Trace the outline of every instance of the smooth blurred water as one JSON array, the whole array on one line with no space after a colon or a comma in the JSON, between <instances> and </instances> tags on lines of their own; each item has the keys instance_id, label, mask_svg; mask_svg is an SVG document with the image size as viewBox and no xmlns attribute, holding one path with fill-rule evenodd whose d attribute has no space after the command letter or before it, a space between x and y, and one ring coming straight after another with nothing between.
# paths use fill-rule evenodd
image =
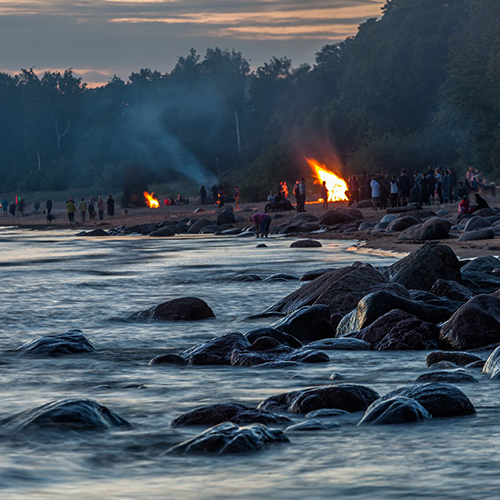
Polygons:
<instances>
[{"instance_id":1,"label":"smooth blurred water","mask_svg":"<svg viewBox=\"0 0 500 500\"><path fill-rule=\"evenodd\" d=\"M500 495L499 457L500 385L475 374L481 383L461 386L479 411L476 417L434 420L424 424L356 428L361 413L339 418L340 428L290 434L291 445L276 445L257 453L225 457L203 456L162 456L165 450L202 430L169 427L169 422L181 413L202 404L235 401L255 406L269 395L329 382L330 374L340 372L348 381L368 385L382 394L413 381L425 368L426 352L329 352L331 363L278 370L213 366L146 366L156 354L179 351L198 342L231 331L246 331L274 320L244 320L300 286L299 282L233 282L233 276L249 273L265 277L281 271L298 276L308 270L347 265L358 259L378 266L393 263L395 257L347 251L352 242L325 242L321 249L289 249L290 239L268 239L268 248L256 248L257 240L232 238L78 238L64 232L30 232L8 229L0 230L1 315L0 356L0 418L52 400L70 396L84 396L99 401L131 422L133 430L104 432L41 432L35 436L3 436L0 445L0 498L13 499L252 499L355 498L359 499L448 498L494 499ZM43 334L57 334L71 328L81 328L99 352L95 355L44 358L22 357L11 351L22 343ZM196 296L208 301L218 319L198 322L143 323L126 321L128 314L180 296ZM298 422L304 417L291 415Z\"/></svg>"}]
</instances>

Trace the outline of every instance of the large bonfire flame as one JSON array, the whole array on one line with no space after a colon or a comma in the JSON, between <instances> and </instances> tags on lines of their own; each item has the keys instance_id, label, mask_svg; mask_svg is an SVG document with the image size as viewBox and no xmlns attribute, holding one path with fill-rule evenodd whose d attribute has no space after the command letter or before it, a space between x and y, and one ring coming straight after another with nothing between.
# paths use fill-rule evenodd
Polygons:
<instances>
[{"instance_id":1,"label":"large bonfire flame","mask_svg":"<svg viewBox=\"0 0 500 500\"><path fill-rule=\"evenodd\" d=\"M321 184L325 181L329 193L328 198L328 202L341 201L347 201L348 199L345 193L349 189L346 183L342 178L338 177L335 173L327 169L325 165L322 165L313 159L305 158L313 171L317 179L314 183Z\"/></svg>"},{"instance_id":2,"label":"large bonfire flame","mask_svg":"<svg viewBox=\"0 0 500 500\"><path fill-rule=\"evenodd\" d=\"M155 208L155 209L160 207L160 203L159 202L154 196L154 192L150 194L148 192L144 191L144 193L143 193L146 200L147 205L151 208Z\"/></svg>"}]
</instances>

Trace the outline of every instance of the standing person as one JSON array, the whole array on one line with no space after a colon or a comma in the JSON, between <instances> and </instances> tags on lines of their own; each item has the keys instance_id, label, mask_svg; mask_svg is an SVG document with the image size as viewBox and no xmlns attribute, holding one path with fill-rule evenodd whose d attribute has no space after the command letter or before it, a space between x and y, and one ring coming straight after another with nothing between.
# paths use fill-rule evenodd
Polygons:
<instances>
[{"instance_id":1,"label":"standing person","mask_svg":"<svg viewBox=\"0 0 500 500\"><path fill-rule=\"evenodd\" d=\"M296 201L296 209L298 213L300 210L300 196L299 181L296 181L296 182L293 189L293 193L295 197Z\"/></svg>"},{"instance_id":2,"label":"standing person","mask_svg":"<svg viewBox=\"0 0 500 500\"><path fill-rule=\"evenodd\" d=\"M256 232L256 237L268 238L269 230L271 222L271 217L264 213L255 213L251 218L251 222L254 224Z\"/></svg>"},{"instance_id":3,"label":"standing person","mask_svg":"<svg viewBox=\"0 0 500 500\"><path fill-rule=\"evenodd\" d=\"M45 207L46 205L46 211L48 216L52 214L51 213L53 207L53 203L50 197L49 197L46 202Z\"/></svg>"},{"instance_id":4,"label":"standing person","mask_svg":"<svg viewBox=\"0 0 500 500\"><path fill-rule=\"evenodd\" d=\"M235 205L236 209L239 209L240 191L238 187L239 186L235 186L233 192L233 196L235 201Z\"/></svg>"},{"instance_id":5,"label":"standing person","mask_svg":"<svg viewBox=\"0 0 500 500\"><path fill-rule=\"evenodd\" d=\"M299 184L300 204L300 208L301 208L300 212L305 212L306 192L306 187L305 178L302 178Z\"/></svg>"},{"instance_id":6,"label":"standing person","mask_svg":"<svg viewBox=\"0 0 500 500\"><path fill-rule=\"evenodd\" d=\"M422 178L420 182L421 202L425 205L427 205L431 202L429 201L430 197L430 189L428 177L426 172L422 173Z\"/></svg>"},{"instance_id":7,"label":"standing person","mask_svg":"<svg viewBox=\"0 0 500 500\"><path fill-rule=\"evenodd\" d=\"M401 206L407 205L410 199L411 191L411 182L410 178L407 174L406 169L403 169L400 174L398 183L399 193L399 199Z\"/></svg>"},{"instance_id":8,"label":"standing person","mask_svg":"<svg viewBox=\"0 0 500 500\"><path fill-rule=\"evenodd\" d=\"M211 190L213 198L213 200L214 204L218 204L219 196L219 191L217 186L215 185L214 185Z\"/></svg>"},{"instance_id":9,"label":"standing person","mask_svg":"<svg viewBox=\"0 0 500 500\"><path fill-rule=\"evenodd\" d=\"M220 207L224 206L225 202L225 193L222 185L220 185L218 193L219 199L219 207Z\"/></svg>"},{"instance_id":10,"label":"standing person","mask_svg":"<svg viewBox=\"0 0 500 500\"><path fill-rule=\"evenodd\" d=\"M7 216L9 204L7 199L5 197L2 202L3 214L5 218Z\"/></svg>"},{"instance_id":11,"label":"standing person","mask_svg":"<svg viewBox=\"0 0 500 500\"><path fill-rule=\"evenodd\" d=\"M396 176L393 176L391 181L390 184L390 201L391 207L397 207L398 201L398 197L399 187L397 179L396 181Z\"/></svg>"},{"instance_id":12,"label":"standing person","mask_svg":"<svg viewBox=\"0 0 500 500\"><path fill-rule=\"evenodd\" d=\"M66 203L66 208L70 225L73 225L75 222L74 217L76 210L76 206L74 202L71 197L69 197Z\"/></svg>"},{"instance_id":13,"label":"standing person","mask_svg":"<svg viewBox=\"0 0 500 500\"><path fill-rule=\"evenodd\" d=\"M350 179L349 184L349 190L351 194L351 199L352 203L356 203L359 201L360 197L360 187L358 178L356 175L352 175Z\"/></svg>"},{"instance_id":14,"label":"standing person","mask_svg":"<svg viewBox=\"0 0 500 500\"><path fill-rule=\"evenodd\" d=\"M204 185L202 185L200 189L200 204L203 205L205 204L207 195L206 189Z\"/></svg>"},{"instance_id":15,"label":"standing person","mask_svg":"<svg viewBox=\"0 0 500 500\"><path fill-rule=\"evenodd\" d=\"M39 212L40 207L40 203L37 198L34 204L34 208L35 212Z\"/></svg>"},{"instance_id":16,"label":"standing person","mask_svg":"<svg viewBox=\"0 0 500 500\"><path fill-rule=\"evenodd\" d=\"M380 186L379 182L375 179L375 176L372 176L372 179L370 184L371 192L372 203L375 210L380 206Z\"/></svg>"},{"instance_id":17,"label":"standing person","mask_svg":"<svg viewBox=\"0 0 500 500\"><path fill-rule=\"evenodd\" d=\"M109 197L106 203L107 205L107 213L109 217L113 217L114 216L115 206L115 201L112 196L113 195L109 195Z\"/></svg>"},{"instance_id":18,"label":"standing person","mask_svg":"<svg viewBox=\"0 0 500 500\"><path fill-rule=\"evenodd\" d=\"M323 203L322 208L325 210L329 209L328 208L328 200L329 192L326 185L326 181L323 181L321 189L321 196L323 200Z\"/></svg>"},{"instance_id":19,"label":"standing person","mask_svg":"<svg viewBox=\"0 0 500 500\"><path fill-rule=\"evenodd\" d=\"M84 200L84 198L82 198L79 204L78 209L81 215L82 223L86 222L85 221L87 210L87 205Z\"/></svg>"},{"instance_id":20,"label":"standing person","mask_svg":"<svg viewBox=\"0 0 500 500\"><path fill-rule=\"evenodd\" d=\"M434 204L436 190L436 186L437 182L433 172L431 172L431 173L427 175L429 190L430 204Z\"/></svg>"},{"instance_id":21,"label":"standing person","mask_svg":"<svg viewBox=\"0 0 500 500\"><path fill-rule=\"evenodd\" d=\"M451 195L452 187L452 177L450 174L449 170L447 170L444 177L442 186L443 196L444 203L450 203L451 201L452 193Z\"/></svg>"},{"instance_id":22,"label":"standing person","mask_svg":"<svg viewBox=\"0 0 500 500\"><path fill-rule=\"evenodd\" d=\"M105 205L103 200L102 197L99 197L97 206L98 208L98 212L99 220L103 221Z\"/></svg>"},{"instance_id":23,"label":"standing person","mask_svg":"<svg viewBox=\"0 0 500 500\"><path fill-rule=\"evenodd\" d=\"M370 199L371 195L370 181L370 177L366 171L365 170L360 178L360 196L361 200L366 200Z\"/></svg>"},{"instance_id":24,"label":"standing person","mask_svg":"<svg viewBox=\"0 0 500 500\"><path fill-rule=\"evenodd\" d=\"M88 207L88 211L89 217L92 221L95 217L95 206L94 199L92 196L89 200Z\"/></svg>"},{"instance_id":25,"label":"standing person","mask_svg":"<svg viewBox=\"0 0 500 500\"><path fill-rule=\"evenodd\" d=\"M16 209L16 205L14 201L10 204L9 208L9 212L11 216L11 218L13 218L15 217Z\"/></svg>"},{"instance_id":26,"label":"standing person","mask_svg":"<svg viewBox=\"0 0 500 500\"><path fill-rule=\"evenodd\" d=\"M443 196L442 187L443 179L443 175L440 169L438 167L435 172L436 184L436 193L438 197L440 203L443 204Z\"/></svg>"}]
</instances>

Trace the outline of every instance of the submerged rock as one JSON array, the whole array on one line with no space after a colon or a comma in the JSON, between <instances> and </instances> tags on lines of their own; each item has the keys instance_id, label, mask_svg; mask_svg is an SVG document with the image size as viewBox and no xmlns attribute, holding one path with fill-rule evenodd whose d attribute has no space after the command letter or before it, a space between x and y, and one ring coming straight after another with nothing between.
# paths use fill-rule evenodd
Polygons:
<instances>
[{"instance_id":1,"label":"submerged rock","mask_svg":"<svg viewBox=\"0 0 500 500\"><path fill-rule=\"evenodd\" d=\"M306 239L302 240L299 240L294 242L289 246L292 248L311 248L322 247L322 245L319 241L310 239Z\"/></svg>"},{"instance_id":2,"label":"submerged rock","mask_svg":"<svg viewBox=\"0 0 500 500\"><path fill-rule=\"evenodd\" d=\"M258 339L262 337L270 337L275 339L280 343L293 348L298 349L302 347L302 343L297 339L293 336L288 334L287 333L277 329L269 327L255 329L245 333L245 337L247 338L250 343L254 343Z\"/></svg>"},{"instance_id":3,"label":"submerged rock","mask_svg":"<svg viewBox=\"0 0 500 500\"><path fill-rule=\"evenodd\" d=\"M187 360L190 364L197 365L230 365L232 350L239 349L243 349L250 346L250 343L242 333L237 332L233 332L228 334L205 341L198 344L181 353L180 356Z\"/></svg>"},{"instance_id":4,"label":"submerged rock","mask_svg":"<svg viewBox=\"0 0 500 500\"><path fill-rule=\"evenodd\" d=\"M194 297L184 297L171 300L132 315L130 319L149 319L167 321L191 321L211 318L215 318L215 314L204 300Z\"/></svg>"},{"instance_id":5,"label":"submerged rock","mask_svg":"<svg viewBox=\"0 0 500 500\"><path fill-rule=\"evenodd\" d=\"M74 330L61 334L41 337L27 342L16 349L16 351L26 354L49 355L83 354L86 353L95 353L96 349L80 330Z\"/></svg>"},{"instance_id":6,"label":"submerged rock","mask_svg":"<svg viewBox=\"0 0 500 500\"><path fill-rule=\"evenodd\" d=\"M356 338L334 338L330 339L321 340L308 344L309 349L334 350L345 351L371 350L374 347L367 341Z\"/></svg>"},{"instance_id":7,"label":"submerged rock","mask_svg":"<svg viewBox=\"0 0 500 500\"><path fill-rule=\"evenodd\" d=\"M63 430L104 430L112 428L130 428L131 426L127 421L104 406L92 400L84 399L61 399L30 409L8 418L0 422L0 428L5 431L12 432L17 432L33 428L51 428Z\"/></svg>"},{"instance_id":8,"label":"submerged rock","mask_svg":"<svg viewBox=\"0 0 500 500\"><path fill-rule=\"evenodd\" d=\"M285 425L291 422L289 418L266 411L248 407L237 403L224 403L220 404L215 404L198 407L183 414L171 421L171 426L175 427L180 426L211 426L226 422L231 422L235 424L242 425L252 424L256 423L268 425L272 424L277 425Z\"/></svg>"},{"instance_id":9,"label":"submerged rock","mask_svg":"<svg viewBox=\"0 0 500 500\"><path fill-rule=\"evenodd\" d=\"M289 444L289 440L282 431L274 429L269 429L261 424L256 424L244 427L240 427L230 422L225 422L207 430L197 436L167 450L166 454L177 453L210 453L214 454L237 453L253 451L259 450L272 443L280 442Z\"/></svg>"},{"instance_id":10,"label":"submerged rock","mask_svg":"<svg viewBox=\"0 0 500 500\"><path fill-rule=\"evenodd\" d=\"M340 424L333 422L325 422L320 420L314 419L309 419L296 424L295 424L286 428L284 432L304 432L322 430L326 430L334 428L341 428Z\"/></svg>"},{"instance_id":11,"label":"submerged rock","mask_svg":"<svg viewBox=\"0 0 500 500\"><path fill-rule=\"evenodd\" d=\"M438 363L445 362L450 362L458 366L465 366L478 361L484 361L481 357L475 354L464 352L435 351L429 354L426 359L426 363L427 367L432 367Z\"/></svg>"},{"instance_id":12,"label":"submerged rock","mask_svg":"<svg viewBox=\"0 0 500 500\"><path fill-rule=\"evenodd\" d=\"M422 374L415 381L415 383L440 382L447 383L478 383L478 380L464 371L439 371L441 370Z\"/></svg>"},{"instance_id":13,"label":"submerged rock","mask_svg":"<svg viewBox=\"0 0 500 500\"><path fill-rule=\"evenodd\" d=\"M367 410L358 425L385 425L409 423L430 420L432 416L417 400L401 396L397 396L387 399L380 399L371 404Z\"/></svg>"},{"instance_id":14,"label":"submerged rock","mask_svg":"<svg viewBox=\"0 0 500 500\"><path fill-rule=\"evenodd\" d=\"M159 355L149 361L148 365L166 364L183 365L187 365L188 363L184 358L176 354L169 353L167 354Z\"/></svg>"},{"instance_id":15,"label":"submerged rock","mask_svg":"<svg viewBox=\"0 0 500 500\"><path fill-rule=\"evenodd\" d=\"M272 411L288 411L292 413L307 413L324 408L332 408L344 410L349 412L364 411L374 401L379 397L378 393L371 388L359 385L349 384L340 384L338 385L331 385L314 387L273 396L263 401L258 407L260 409L266 409Z\"/></svg>"}]
</instances>

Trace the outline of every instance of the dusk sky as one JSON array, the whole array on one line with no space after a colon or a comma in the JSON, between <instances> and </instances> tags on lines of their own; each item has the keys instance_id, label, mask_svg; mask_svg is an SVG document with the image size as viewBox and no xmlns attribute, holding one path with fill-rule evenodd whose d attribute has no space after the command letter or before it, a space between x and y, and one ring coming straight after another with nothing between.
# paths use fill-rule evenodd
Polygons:
<instances>
[{"instance_id":1,"label":"dusk sky","mask_svg":"<svg viewBox=\"0 0 500 500\"><path fill-rule=\"evenodd\" d=\"M0 0L0 71L14 73L23 68L35 67L37 71L73 68L76 74L93 85L106 83L114 73L125 79L129 74L142 68L150 68L165 72L172 70L178 56L186 56L193 46L202 56L208 47L239 50L254 68L273 57L289 56L295 67L304 62L312 63L316 52L323 46L356 33L357 26L369 17L379 17L384 0L101 0Z\"/></svg>"}]
</instances>

